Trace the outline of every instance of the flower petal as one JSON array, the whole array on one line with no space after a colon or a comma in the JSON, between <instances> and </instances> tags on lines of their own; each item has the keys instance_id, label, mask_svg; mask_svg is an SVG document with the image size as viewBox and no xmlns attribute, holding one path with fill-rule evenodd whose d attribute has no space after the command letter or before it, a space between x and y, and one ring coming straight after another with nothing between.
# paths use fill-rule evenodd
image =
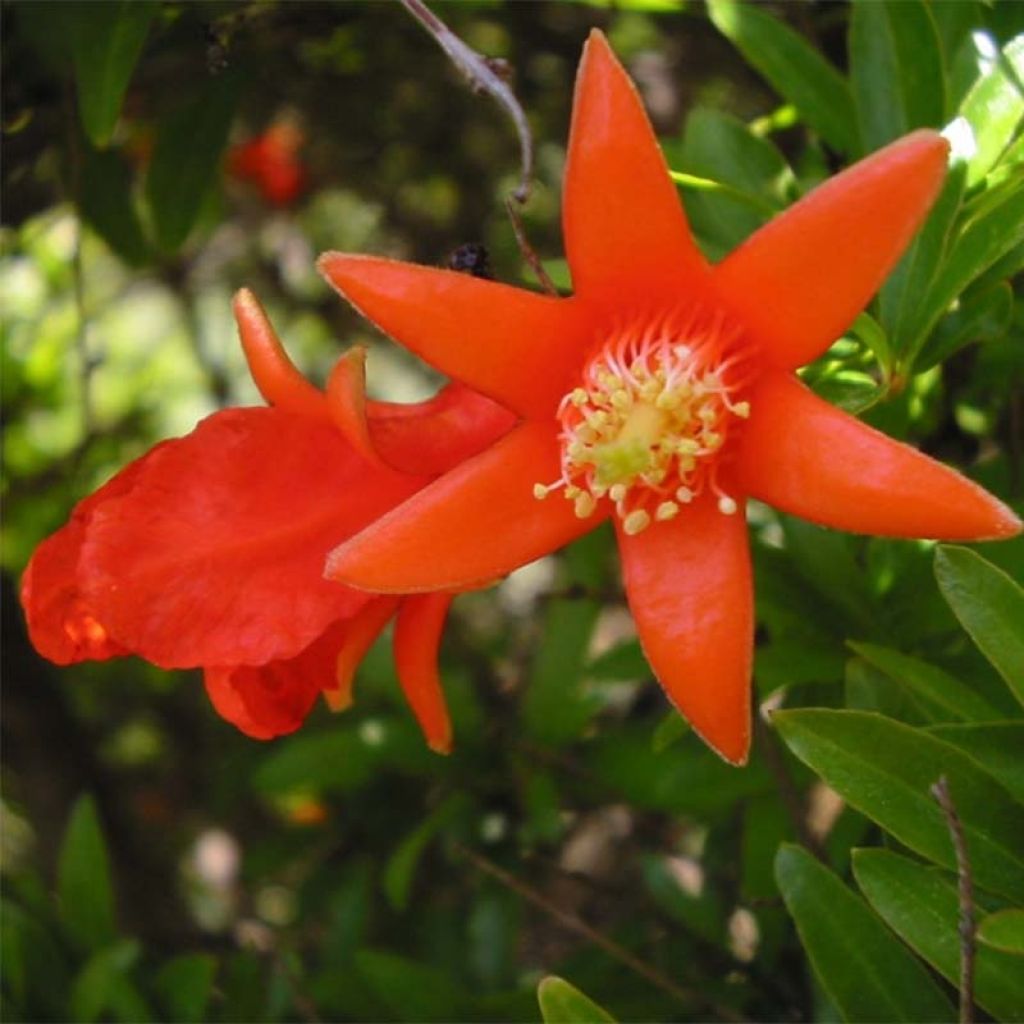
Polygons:
<instances>
[{"instance_id":1,"label":"flower petal","mask_svg":"<svg viewBox=\"0 0 1024 1024\"><path fill-rule=\"evenodd\" d=\"M750 332L772 365L790 369L806 364L822 353L845 331L885 279L923 219L942 186L949 145L937 133L923 129L900 139L832 178L759 230L714 269L716 290Z\"/></svg>"},{"instance_id":2,"label":"flower petal","mask_svg":"<svg viewBox=\"0 0 1024 1024\"><path fill-rule=\"evenodd\" d=\"M712 493L706 493L671 521L656 523L632 537L618 530L627 596L646 657L669 698L699 734L721 756L735 765L745 763L750 745L750 700L754 619L751 574L745 521L742 508L732 516L720 513Z\"/></svg>"},{"instance_id":3,"label":"flower petal","mask_svg":"<svg viewBox=\"0 0 1024 1024\"><path fill-rule=\"evenodd\" d=\"M353 701L353 690L356 672L360 664L399 606L399 598L392 596L371 597L362 609L346 620L340 638L336 655L334 683L324 690L324 696L332 711L339 712L349 708Z\"/></svg>"},{"instance_id":4,"label":"flower petal","mask_svg":"<svg viewBox=\"0 0 1024 1024\"><path fill-rule=\"evenodd\" d=\"M191 435L158 448L143 464L128 492L99 505L88 528L78 571L84 596L108 630L121 644L162 667L259 664L291 657L309 645L332 622L361 608L367 597L322 579L324 553L408 496L418 484L389 471L373 471L329 424L271 409L239 409L220 412L203 421Z\"/></svg>"},{"instance_id":5,"label":"flower petal","mask_svg":"<svg viewBox=\"0 0 1024 1024\"><path fill-rule=\"evenodd\" d=\"M338 359L329 377L326 390L328 408L334 425L352 446L368 463L377 468L387 468L371 439L367 418L367 407L365 389L365 371L366 349L361 346L353 346Z\"/></svg>"},{"instance_id":6,"label":"flower petal","mask_svg":"<svg viewBox=\"0 0 1024 1024\"><path fill-rule=\"evenodd\" d=\"M384 259L327 252L317 263L324 276L366 319L444 373L462 381L524 416L551 414L560 399L569 389L592 337L573 300L552 298L452 271L435 269Z\"/></svg>"},{"instance_id":7,"label":"flower petal","mask_svg":"<svg viewBox=\"0 0 1024 1024\"><path fill-rule=\"evenodd\" d=\"M440 754L450 754L452 743L452 728L438 671L438 652L444 625L454 595L441 593L406 596L399 607L394 636L394 655L397 674L405 696L418 721L430 748Z\"/></svg>"},{"instance_id":8,"label":"flower petal","mask_svg":"<svg viewBox=\"0 0 1024 1024\"><path fill-rule=\"evenodd\" d=\"M829 527L884 536L969 540L1004 538L1020 532L1021 523L1014 513L977 484L907 445L899 443L822 400L790 374L776 372L765 376L750 394L751 416L740 444L735 470L740 485L747 493L782 510Z\"/></svg>"},{"instance_id":9,"label":"flower petal","mask_svg":"<svg viewBox=\"0 0 1024 1024\"><path fill-rule=\"evenodd\" d=\"M327 562L326 577L377 592L413 592L464 588L487 583L561 546L599 524L603 510L586 520L575 517L572 503L556 495L539 502L531 491L536 482L549 482L561 476L558 446L553 424L528 422L520 425L485 452L461 464L332 552Z\"/></svg>"},{"instance_id":10,"label":"flower petal","mask_svg":"<svg viewBox=\"0 0 1024 1024\"><path fill-rule=\"evenodd\" d=\"M637 91L601 32L594 30L586 43L577 79L565 175L563 225L567 253L576 293L597 301L606 296L621 304L622 294L609 294L608 290L635 287L665 291L677 298L679 289L703 283L707 272L705 262L694 242L664 158Z\"/></svg>"},{"instance_id":11,"label":"flower petal","mask_svg":"<svg viewBox=\"0 0 1024 1024\"><path fill-rule=\"evenodd\" d=\"M412 405L380 402L367 402L369 432L373 443L381 458L394 468L406 473L438 476L471 456L478 454L511 429L516 422L516 416L501 405L458 382L453 382L441 390L433 399Z\"/></svg>"},{"instance_id":12,"label":"flower petal","mask_svg":"<svg viewBox=\"0 0 1024 1024\"><path fill-rule=\"evenodd\" d=\"M324 419L330 418L325 397L318 389L305 379L289 358L265 312L253 293L247 289L241 289L234 297L233 308L244 353L249 366L251 375L261 394L268 403L284 411Z\"/></svg>"}]
</instances>

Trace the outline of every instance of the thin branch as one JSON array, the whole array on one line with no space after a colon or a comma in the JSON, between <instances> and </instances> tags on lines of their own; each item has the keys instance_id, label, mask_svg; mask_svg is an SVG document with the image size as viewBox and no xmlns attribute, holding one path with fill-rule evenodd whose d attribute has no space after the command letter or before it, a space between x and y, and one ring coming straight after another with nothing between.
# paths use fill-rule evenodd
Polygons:
<instances>
[{"instance_id":1,"label":"thin branch","mask_svg":"<svg viewBox=\"0 0 1024 1024\"><path fill-rule=\"evenodd\" d=\"M516 207L516 197L514 194L506 198L506 209L509 216L521 255L533 271L539 283L547 294L557 297L558 291L554 283L546 271L540 259L527 239L519 213Z\"/></svg>"},{"instance_id":2,"label":"thin branch","mask_svg":"<svg viewBox=\"0 0 1024 1024\"><path fill-rule=\"evenodd\" d=\"M976 948L976 917L974 901L972 873L963 828L950 794L947 778L943 775L930 788L930 792L941 808L945 818L956 856L958 879L960 958L959 1011L959 1024L972 1024L974 1017L974 967Z\"/></svg>"},{"instance_id":3,"label":"thin branch","mask_svg":"<svg viewBox=\"0 0 1024 1024\"><path fill-rule=\"evenodd\" d=\"M473 50L454 33L420 0L401 0L403 5L433 37L466 78L474 91L488 93L504 108L514 123L520 144L521 156L521 181L513 195L520 204L526 203L531 191L534 160L532 138L527 118L506 79L507 69L503 62L487 58Z\"/></svg>"},{"instance_id":4,"label":"thin branch","mask_svg":"<svg viewBox=\"0 0 1024 1024\"><path fill-rule=\"evenodd\" d=\"M742 1024L746 1019L730 1007L722 1005L711 999L703 992L684 988L636 956L627 949L603 933L598 931L574 914L561 908L549 900L545 896L481 854L455 841L454 848L480 871L492 877L507 888L555 919L564 927L604 950L608 955L644 978L653 985L682 1003L689 1004L696 1002L714 1011L722 1020Z\"/></svg>"}]
</instances>

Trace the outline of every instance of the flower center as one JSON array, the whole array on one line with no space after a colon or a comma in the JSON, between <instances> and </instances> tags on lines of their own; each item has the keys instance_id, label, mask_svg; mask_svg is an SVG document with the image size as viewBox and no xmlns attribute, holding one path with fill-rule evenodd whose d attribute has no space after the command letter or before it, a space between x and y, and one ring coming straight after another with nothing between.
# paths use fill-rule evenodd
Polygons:
<instances>
[{"instance_id":1,"label":"flower center","mask_svg":"<svg viewBox=\"0 0 1024 1024\"><path fill-rule=\"evenodd\" d=\"M654 521L667 521L708 487L717 495L719 511L728 515L737 512L737 502L720 488L717 478L721 452L737 422L750 416L749 402L736 399L740 386L737 355L726 355L727 339L719 326L703 332L687 330L685 343L674 334L653 329L640 336L624 336L606 344L585 367L582 384L564 397L559 407L562 477L551 485L536 484L533 494L539 499L560 488L582 519L592 514L602 498L610 498L627 534L639 533Z\"/></svg>"}]
</instances>

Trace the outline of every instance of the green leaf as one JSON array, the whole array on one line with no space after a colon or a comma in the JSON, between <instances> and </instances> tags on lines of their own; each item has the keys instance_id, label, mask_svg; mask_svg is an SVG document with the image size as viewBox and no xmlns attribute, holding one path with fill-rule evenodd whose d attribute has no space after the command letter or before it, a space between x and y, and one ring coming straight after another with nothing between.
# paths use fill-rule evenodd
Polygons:
<instances>
[{"instance_id":1,"label":"green leaf","mask_svg":"<svg viewBox=\"0 0 1024 1024\"><path fill-rule=\"evenodd\" d=\"M85 131L95 146L102 147L108 143L117 121L125 92L143 45L152 19L159 9L159 4L148 0L107 0L103 3L71 5L76 14L72 21L71 43L80 115Z\"/></svg>"},{"instance_id":2,"label":"green leaf","mask_svg":"<svg viewBox=\"0 0 1024 1024\"><path fill-rule=\"evenodd\" d=\"M929 10L921 0L856 0L853 6L849 33L850 77L865 149L869 153L917 127L939 127L945 119L945 87L939 39Z\"/></svg>"},{"instance_id":3,"label":"green leaf","mask_svg":"<svg viewBox=\"0 0 1024 1024\"><path fill-rule=\"evenodd\" d=\"M944 774L947 778L952 799L962 822L977 884L1013 898L1024 895L1024 854L1016 837L1024 834L1024 809L977 762L956 748L923 731L872 713L808 709L777 712L772 718L789 747L847 801L910 848L948 868L956 868L955 855L944 816L929 789Z\"/></svg>"},{"instance_id":4,"label":"green leaf","mask_svg":"<svg viewBox=\"0 0 1024 1024\"><path fill-rule=\"evenodd\" d=\"M708 11L714 26L737 47L749 63L761 73L782 97L794 105L808 125L836 150L849 157L862 149L856 131L856 111L846 82L834 67L802 37L772 15L752 4L740 3L735 0L709 0Z\"/></svg>"},{"instance_id":5,"label":"green leaf","mask_svg":"<svg viewBox=\"0 0 1024 1024\"><path fill-rule=\"evenodd\" d=\"M1013 289L1008 281L1001 281L976 293L977 285L964 294L956 309L943 318L922 348L915 362L915 372L922 373L944 361L967 345L998 340L1006 334L1010 326L1014 309Z\"/></svg>"},{"instance_id":6,"label":"green leaf","mask_svg":"<svg viewBox=\"0 0 1024 1024\"><path fill-rule=\"evenodd\" d=\"M136 940L123 940L95 953L86 963L75 980L70 995L70 1005L73 1019L89 1024L110 1008L117 987L138 960L141 948Z\"/></svg>"},{"instance_id":7,"label":"green leaf","mask_svg":"<svg viewBox=\"0 0 1024 1024\"><path fill-rule=\"evenodd\" d=\"M785 206L785 195L795 180L784 159L772 143L754 135L742 121L716 111L698 108L689 113L681 146L667 148L669 159L685 172L683 185L693 177L721 184L716 190L685 188L683 195L692 226L699 236L710 244L712 258L719 257L734 248Z\"/></svg>"},{"instance_id":8,"label":"green leaf","mask_svg":"<svg viewBox=\"0 0 1024 1024\"><path fill-rule=\"evenodd\" d=\"M174 252L183 244L196 222L206 196L217 179L219 165L241 89L241 76L227 72L209 81L199 96L166 116L160 124L148 177L146 191L157 241L163 250Z\"/></svg>"},{"instance_id":9,"label":"green leaf","mask_svg":"<svg viewBox=\"0 0 1024 1024\"><path fill-rule=\"evenodd\" d=\"M618 681L650 678L651 670L644 656L638 640L631 640L624 641L606 651L590 662L586 669L586 673L589 677L600 680L614 680Z\"/></svg>"},{"instance_id":10,"label":"green leaf","mask_svg":"<svg viewBox=\"0 0 1024 1024\"><path fill-rule=\"evenodd\" d=\"M148 256L148 249L139 219L132 202L133 171L122 155L112 150L101 151L91 150L84 157L80 181L79 204L83 218L125 262L132 266L143 264Z\"/></svg>"},{"instance_id":11,"label":"green leaf","mask_svg":"<svg viewBox=\"0 0 1024 1024\"><path fill-rule=\"evenodd\" d=\"M218 965L214 957L204 954L186 954L168 961L160 970L155 980L155 988L161 999L169 1019L178 1022L203 1022L206 1018L206 1011Z\"/></svg>"},{"instance_id":12,"label":"green leaf","mask_svg":"<svg viewBox=\"0 0 1024 1024\"><path fill-rule=\"evenodd\" d=\"M878 849L861 849L853 852L853 872L858 884L873 907L895 932L952 984L959 985L960 947L958 931L959 907L956 883L952 878L890 851ZM981 946L977 950L975 966L975 1000L989 1013L999 1019L1010 1021L1024 1021L1024 974L1016 957Z\"/></svg>"},{"instance_id":13,"label":"green leaf","mask_svg":"<svg viewBox=\"0 0 1024 1024\"><path fill-rule=\"evenodd\" d=\"M522 706L524 721L531 736L541 742L556 745L566 743L578 738L589 722L596 708L595 699L583 691L582 683L587 650L601 604L591 599L552 598L546 610L542 639L537 649L529 684Z\"/></svg>"},{"instance_id":14,"label":"green leaf","mask_svg":"<svg viewBox=\"0 0 1024 1024\"><path fill-rule=\"evenodd\" d=\"M607 1012L574 986L560 977L551 975L542 979L538 986L537 997L544 1024L606 1024L615 1020Z\"/></svg>"},{"instance_id":15,"label":"green leaf","mask_svg":"<svg viewBox=\"0 0 1024 1024\"><path fill-rule=\"evenodd\" d=\"M375 993L399 1020L411 1022L449 1021L463 1019L464 1014L460 1011L465 999L446 973L391 953L363 949L356 953L355 960L357 967Z\"/></svg>"},{"instance_id":16,"label":"green leaf","mask_svg":"<svg viewBox=\"0 0 1024 1024\"><path fill-rule=\"evenodd\" d=\"M775 878L818 978L845 1021L952 1021L952 1006L924 968L888 930L860 898L802 847L783 843L775 858Z\"/></svg>"},{"instance_id":17,"label":"green leaf","mask_svg":"<svg viewBox=\"0 0 1024 1024\"><path fill-rule=\"evenodd\" d=\"M690 725L682 715L674 710L666 714L655 729L652 738L652 750L656 753L661 753L690 731Z\"/></svg>"},{"instance_id":18,"label":"green leaf","mask_svg":"<svg viewBox=\"0 0 1024 1024\"><path fill-rule=\"evenodd\" d=\"M964 628L988 659L1003 677L1018 700L1024 706L1024 591L1011 577L971 550L963 547L941 545L936 549L935 570L940 590Z\"/></svg>"},{"instance_id":19,"label":"green leaf","mask_svg":"<svg viewBox=\"0 0 1024 1024\"><path fill-rule=\"evenodd\" d=\"M962 103L960 112L972 129L974 152L968 158L968 188L981 181L996 163L1014 138L1024 116L1024 35L1018 35L1005 46L996 61L989 61L989 69L977 79Z\"/></svg>"},{"instance_id":20,"label":"green leaf","mask_svg":"<svg viewBox=\"0 0 1024 1024\"><path fill-rule=\"evenodd\" d=\"M114 900L108 854L93 799L86 794L77 801L72 811L59 856L57 886L61 909L61 919L71 937L81 949L93 951L109 945L116 936Z\"/></svg>"},{"instance_id":21,"label":"green leaf","mask_svg":"<svg viewBox=\"0 0 1024 1024\"><path fill-rule=\"evenodd\" d=\"M980 942L995 949L1019 956L1024 956L1024 909L1011 908L999 911L988 915L979 922L977 933L977 937Z\"/></svg>"},{"instance_id":22,"label":"green leaf","mask_svg":"<svg viewBox=\"0 0 1024 1024\"><path fill-rule=\"evenodd\" d=\"M312 733L289 738L276 745L274 749L260 764L252 781L258 790L269 793L285 793L295 790L311 791L316 793L336 791L343 792L359 789L371 776L377 759L375 750L362 739L354 728L349 726L322 733Z\"/></svg>"},{"instance_id":23,"label":"green leaf","mask_svg":"<svg viewBox=\"0 0 1024 1024\"><path fill-rule=\"evenodd\" d=\"M958 747L966 752L1001 783L1020 803L1024 803L1024 759L1020 756L1024 747L1024 721L998 721L993 722L966 724L944 724L931 727L928 731L944 741Z\"/></svg>"},{"instance_id":24,"label":"green leaf","mask_svg":"<svg viewBox=\"0 0 1024 1024\"><path fill-rule=\"evenodd\" d=\"M868 643L857 643L850 641L848 646L895 683L906 688L929 709L939 711L943 717L963 721L994 720L1002 717L999 711L972 690L941 669L892 649Z\"/></svg>"}]
</instances>

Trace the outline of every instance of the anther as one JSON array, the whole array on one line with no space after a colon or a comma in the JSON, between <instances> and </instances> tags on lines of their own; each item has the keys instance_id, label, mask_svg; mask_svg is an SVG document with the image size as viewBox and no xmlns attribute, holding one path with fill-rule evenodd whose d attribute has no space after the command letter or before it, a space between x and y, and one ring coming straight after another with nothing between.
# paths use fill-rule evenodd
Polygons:
<instances>
[{"instance_id":1,"label":"anther","mask_svg":"<svg viewBox=\"0 0 1024 1024\"><path fill-rule=\"evenodd\" d=\"M750 412L750 403L747 401L743 401L736 403L731 407L731 411L737 416L744 419L749 418Z\"/></svg>"},{"instance_id":2,"label":"anther","mask_svg":"<svg viewBox=\"0 0 1024 1024\"><path fill-rule=\"evenodd\" d=\"M609 491L609 496L612 501L618 503L625 499L627 492L626 484L618 483L612 486Z\"/></svg>"},{"instance_id":3,"label":"anther","mask_svg":"<svg viewBox=\"0 0 1024 1024\"><path fill-rule=\"evenodd\" d=\"M548 496L549 488L542 484L538 483L533 486L533 495L536 500L543 500Z\"/></svg>"},{"instance_id":4,"label":"anther","mask_svg":"<svg viewBox=\"0 0 1024 1024\"><path fill-rule=\"evenodd\" d=\"M718 501L718 508L721 513L725 515L732 515L736 513L738 507L736 501L727 495L722 495Z\"/></svg>"},{"instance_id":5,"label":"anther","mask_svg":"<svg viewBox=\"0 0 1024 1024\"><path fill-rule=\"evenodd\" d=\"M639 533L645 529L650 523L651 519L650 514L641 509L637 509L627 515L623 521L623 529L626 534L631 536Z\"/></svg>"},{"instance_id":6,"label":"anther","mask_svg":"<svg viewBox=\"0 0 1024 1024\"><path fill-rule=\"evenodd\" d=\"M659 504L655 513L655 519L658 521L666 521L675 517L679 511L679 505L672 501L667 501Z\"/></svg>"},{"instance_id":7,"label":"anther","mask_svg":"<svg viewBox=\"0 0 1024 1024\"><path fill-rule=\"evenodd\" d=\"M581 387L577 387L572 391L570 398L573 405L580 406L586 404L589 400L589 396L586 390Z\"/></svg>"},{"instance_id":8,"label":"anther","mask_svg":"<svg viewBox=\"0 0 1024 1024\"><path fill-rule=\"evenodd\" d=\"M595 510L597 502L593 495L588 492L581 492L575 497L574 504L574 511L576 516L581 519L589 517Z\"/></svg>"},{"instance_id":9,"label":"anther","mask_svg":"<svg viewBox=\"0 0 1024 1024\"><path fill-rule=\"evenodd\" d=\"M681 486L676 490L675 495L676 499L680 502L686 504L691 502L695 496L693 490L685 486Z\"/></svg>"}]
</instances>

